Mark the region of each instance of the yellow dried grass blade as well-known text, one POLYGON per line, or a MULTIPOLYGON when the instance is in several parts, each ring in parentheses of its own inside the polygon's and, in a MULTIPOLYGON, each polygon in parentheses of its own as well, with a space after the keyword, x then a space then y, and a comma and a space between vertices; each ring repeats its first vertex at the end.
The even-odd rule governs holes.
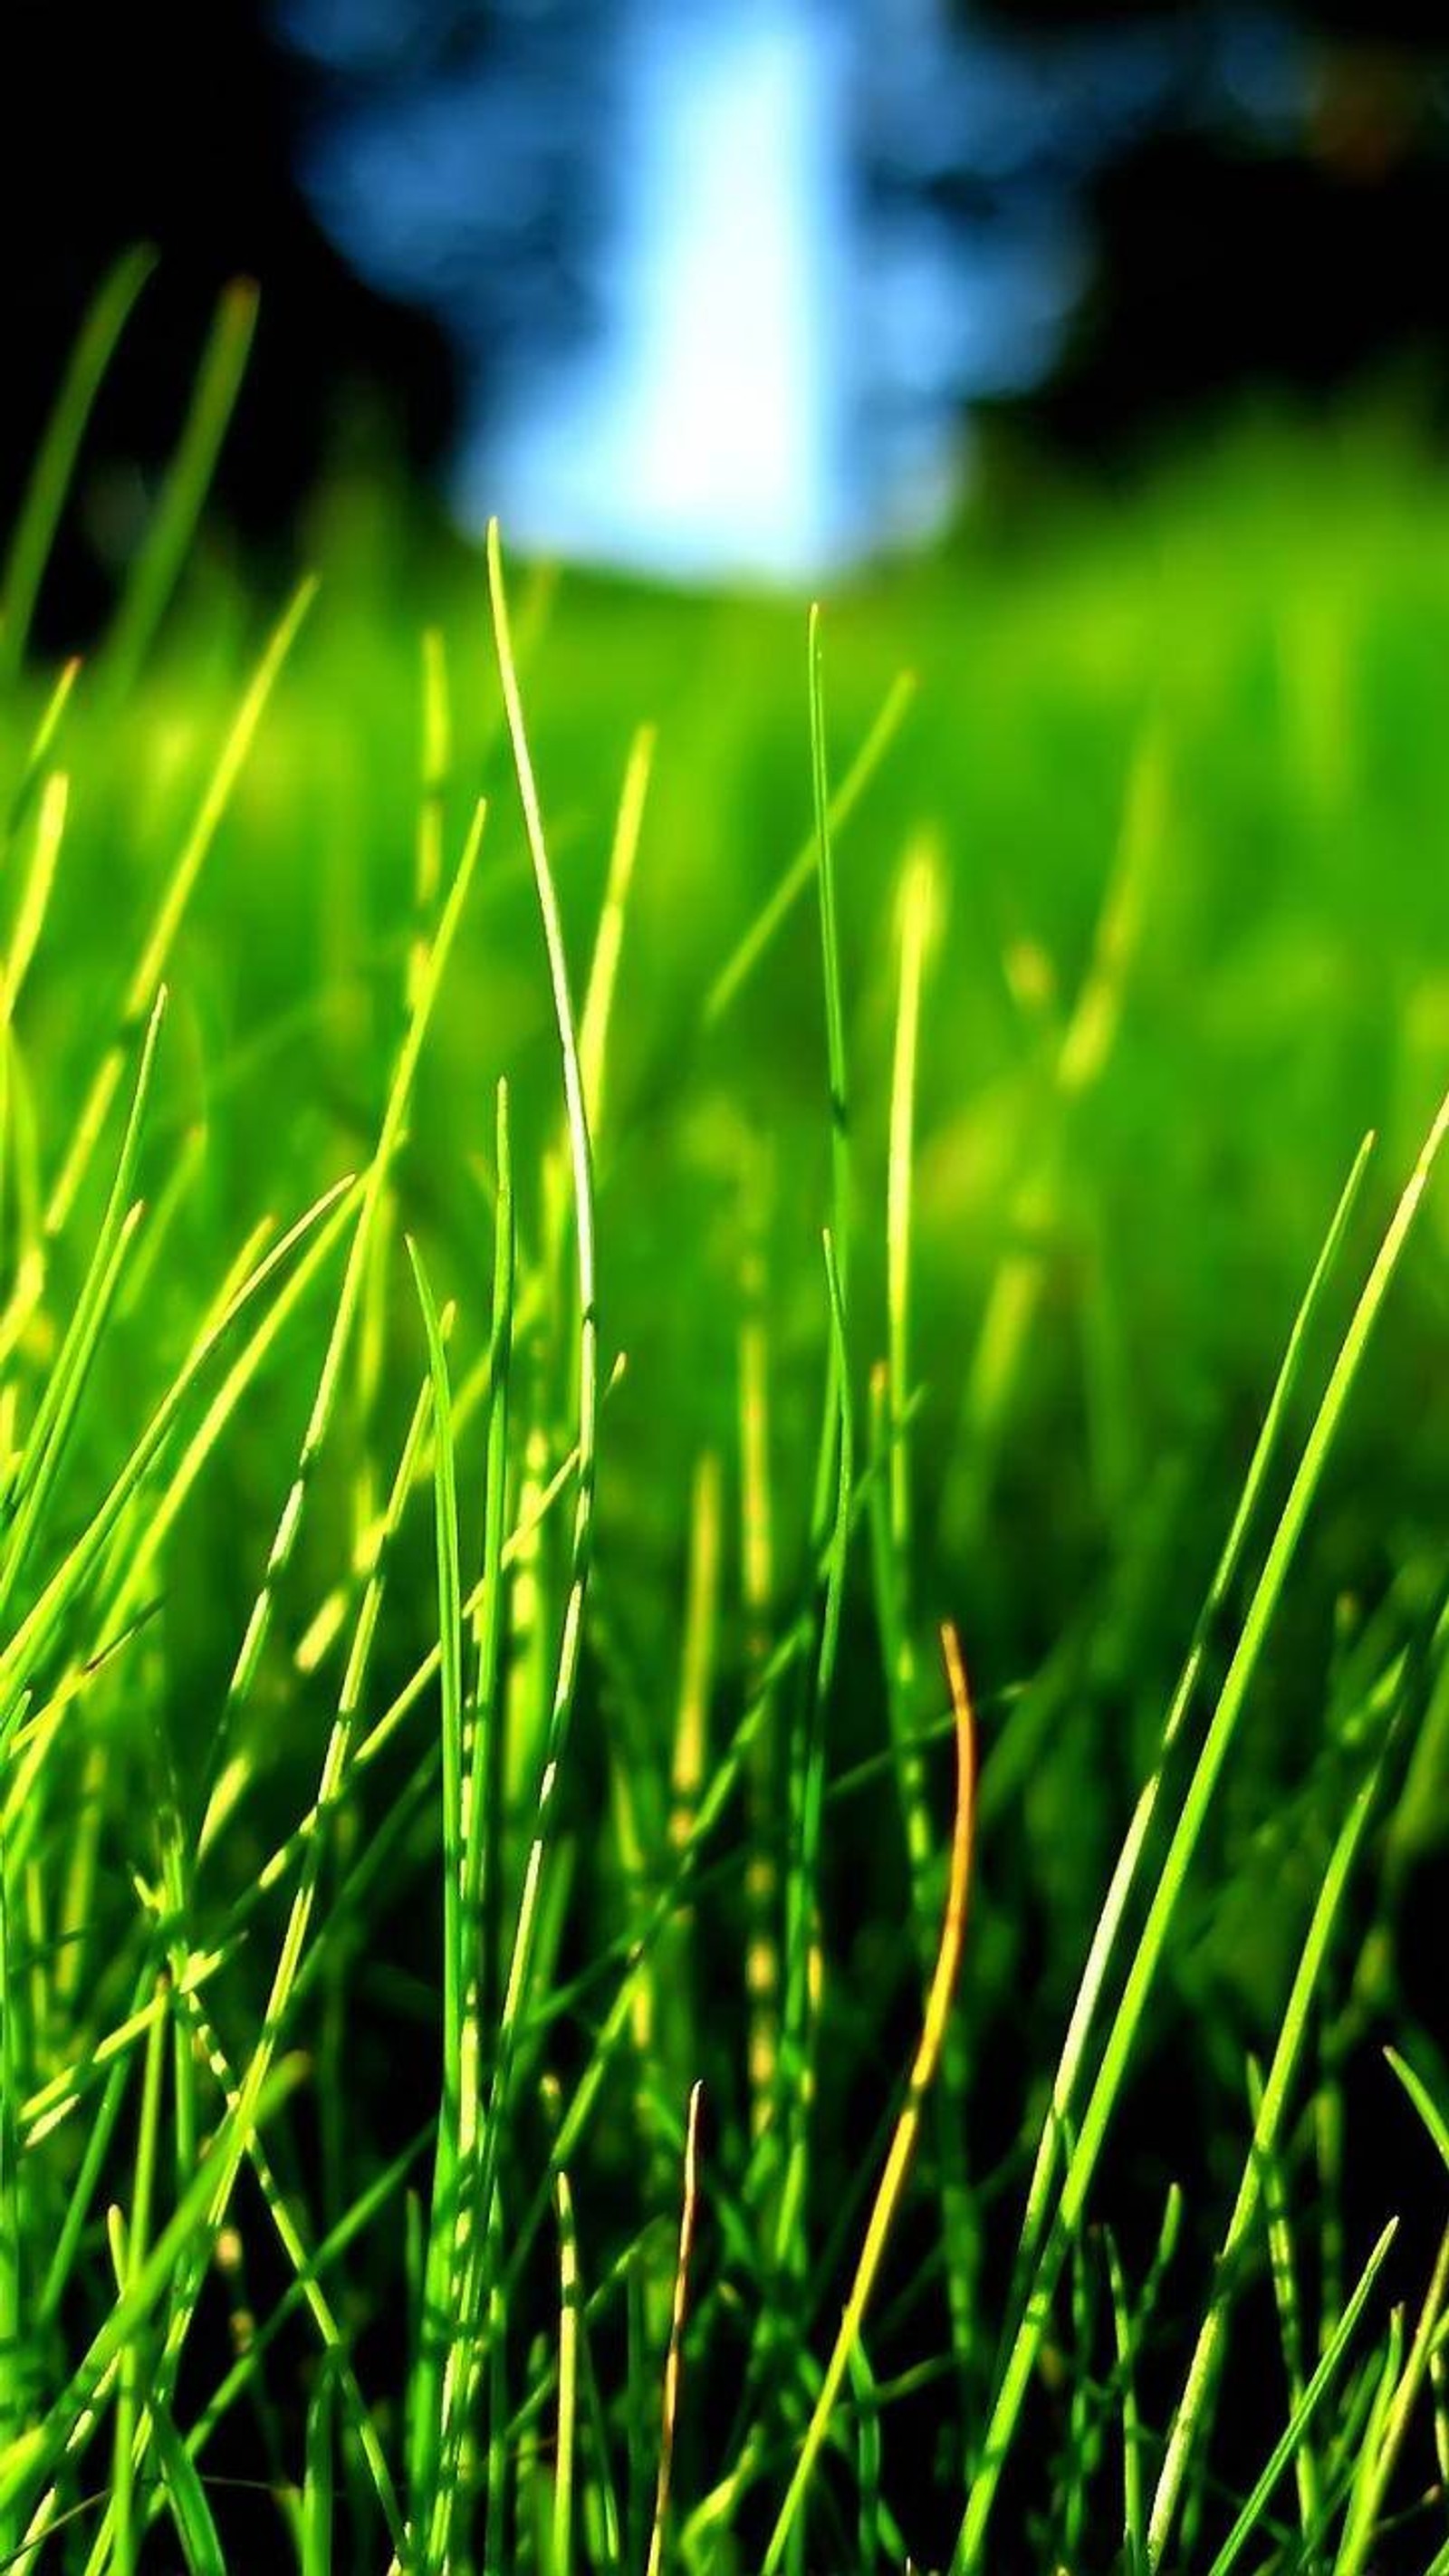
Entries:
POLYGON ((660 2458, 646 2576, 661 2576, 672 2475, 674 2445, 682 2370, 682 2343, 687 2311, 688 2280, 698 2206, 698 2137, 703 2088, 697 2081, 690 2094, 685 2153, 683 2196, 670 2330, 664 2377, 660 2458))

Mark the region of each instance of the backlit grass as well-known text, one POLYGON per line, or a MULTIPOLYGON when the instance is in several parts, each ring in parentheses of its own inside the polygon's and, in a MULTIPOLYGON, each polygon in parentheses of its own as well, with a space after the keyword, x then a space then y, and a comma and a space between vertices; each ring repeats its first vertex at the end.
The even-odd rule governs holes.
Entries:
POLYGON ((1449 2567, 1445 2023, 1439 1963, 1446 1797, 1443 1088, 1448 1071, 1449 509, 1413 452, 1363 428, 1337 449, 1261 432, 1108 516, 956 547, 826 604, 673 600, 442 548, 374 492, 323 497, 313 578, 266 605, 197 526, 251 316, 231 298, 115 630, 77 672, 25 649, 93 385, 143 277, 128 267, 92 322, 10 557, 0 1009, 0 2552, 17 2567, 579 2570, 1423 2570, 1449 2567))

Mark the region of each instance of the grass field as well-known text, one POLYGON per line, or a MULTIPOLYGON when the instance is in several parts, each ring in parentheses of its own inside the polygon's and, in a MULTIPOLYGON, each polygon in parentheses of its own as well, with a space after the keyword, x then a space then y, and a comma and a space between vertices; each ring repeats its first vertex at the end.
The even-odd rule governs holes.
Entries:
POLYGON ((819 2572, 1449 2569, 1449 2035, 1442 1976, 1449 1693, 1445 1664, 1446 1198, 1430 1174, 1449 1053, 1449 495, 1413 447, 1365 426, 1340 438, 1249 432, 1117 508, 1052 505, 828 602, 679 600, 443 548, 362 488, 318 508, 319 591, 268 598, 192 526, 204 466, 79 674, 20 657, 15 606, 46 513, 33 508, 12 573, 3 723, 3 1550, 0 1554, 0 2562, 24 2568, 819 2572))

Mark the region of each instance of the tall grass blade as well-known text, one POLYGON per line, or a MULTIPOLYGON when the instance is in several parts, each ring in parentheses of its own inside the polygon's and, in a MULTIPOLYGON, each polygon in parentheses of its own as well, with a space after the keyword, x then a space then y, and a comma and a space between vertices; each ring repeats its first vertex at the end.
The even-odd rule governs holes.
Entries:
POLYGON ((761 2562, 761 2576, 775 2576, 806 2493, 855 2349, 908 2173, 927 2093, 936 2071, 962 1954, 969 1882, 973 1810, 974 1732, 965 1673, 954 1631, 946 1629, 944 1641, 957 1740, 957 1795, 946 1904, 938 1956, 907 2092, 873 2204, 856 2272, 792 2478, 761 2562))
POLYGON ((184 565, 240 389, 255 328, 259 301, 258 289, 250 280, 238 279, 224 290, 203 354, 186 420, 151 522, 130 573, 102 660, 104 688, 112 703, 128 693, 146 657, 184 565))
MULTIPOLYGON (((218 1752, 227 1750, 238 1713, 251 1694, 266 1643, 278 1590, 292 1558, 315 1471, 332 1422, 378 1226, 427 1029, 458 931, 481 844, 486 809, 476 810, 396 1060, 372 1158, 364 1176, 342 1284, 289 1491, 273 1535, 262 1580, 234 1666, 218 1736, 218 1752)), ((200 1847, 204 1854, 229 1810, 248 1769, 244 1759, 219 1773, 201 1830, 200 1847)))
POLYGON ((1040 2347, 1061 2262, 1080 2228, 1093 2175, 1197 1842, 1324 1468, 1382 1304, 1397 1268, 1449 1124, 1448 1098, 1441 1106, 1385 1235, 1338 1353, 1272 1538, 1176 1821, 1116 2014, 1107 2034, 1102 2060, 1068 2158, 1054 2228, 1037 2266, 1025 2313, 1008 2351, 954 2553, 953 2576, 979 2569, 994 2495, 1040 2347))
POLYGON ((1156 2570, 1167 2551, 1190 2453, 1211 2402, 1227 2325, 1231 2286, 1242 2250, 1257 2223, 1267 2167, 1278 2151, 1291 2087, 1308 2033, 1309 2018, 1333 1931, 1376 1796, 1381 1767, 1377 1763, 1356 1794, 1325 1869, 1286 2006, 1233 2209, 1214 2270, 1221 2287, 1201 2326, 1173 2423, 1153 2500, 1148 2537, 1148 2565, 1156 2570))
POLYGON ((173 871, 164 888, 125 990, 118 1024, 89 1087, 46 1208, 45 1231, 51 1238, 63 1231, 90 1164, 100 1132, 119 1083, 132 1027, 149 1007, 166 974, 173 945, 255 739, 264 711, 316 592, 316 581, 309 578, 301 584, 269 639, 231 723, 173 871))
MULTIPOLYGON (((711 985, 703 1005, 703 1023, 708 1029, 723 1019, 798 900, 806 893, 820 865, 818 823, 711 985)), ((844 830, 902 724, 917 691, 914 675, 904 672, 895 678, 865 739, 827 806, 827 822, 832 835, 844 830)))
POLYGON ((1324 2352, 1297 2407, 1208 2571, 1208 2576, 1229 2576, 1254 2532, 1285 2469, 1289 2465, 1334 2378, 1398 2230, 1398 2220, 1391 2220, 1378 2238, 1336 2330, 1324 2352))
POLYGON ((156 253, 144 245, 123 252, 103 281, 78 336, 27 485, 0 580, 0 682, 13 681, 23 665, 34 610, 94 403, 133 307, 156 264, 156 253))
POLYGON ((690 2093, 685 2153, 684 2185, 662 2403, 658 2474, 645 2576, 663 2576, 683 2359, 683 2339, 687 2313, 690 2269, 698 2206, 699 2176, 699 2123, 704 2089, 697 2081, 690 2093))

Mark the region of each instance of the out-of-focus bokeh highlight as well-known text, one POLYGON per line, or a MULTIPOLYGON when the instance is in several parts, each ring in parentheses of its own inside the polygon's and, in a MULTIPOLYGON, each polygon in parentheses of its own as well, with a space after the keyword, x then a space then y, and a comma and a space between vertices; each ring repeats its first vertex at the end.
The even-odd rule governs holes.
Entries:
POLYGON ((1201 0, 1090 7, 1059 0, 359 0, 164 0, 140 16, 20 0, 7 28, 7 75, 16 101, 0 208, 4 345, 27 359, 0 434, 7 497, 34 451, 40 407, 91 288, 125 243, 153 240, 162 266, 103 411, 84 527, 69 540, 71 611, 80 626, 144 506, 208 298, 237 269, 261 280, 263 325, 221 497, 251 541, 274 530, 329 470, 367 456, 400 458, 471 529, 496 509, 523 545, 670 577, 801 579, 936 535, 1008 454, 1098 469, 1230 400, 1276 390, 1313 403, 1388 369, 1432 421, 1449 343, 1449 43, 1439 10, 1401 0, 1201 0))

